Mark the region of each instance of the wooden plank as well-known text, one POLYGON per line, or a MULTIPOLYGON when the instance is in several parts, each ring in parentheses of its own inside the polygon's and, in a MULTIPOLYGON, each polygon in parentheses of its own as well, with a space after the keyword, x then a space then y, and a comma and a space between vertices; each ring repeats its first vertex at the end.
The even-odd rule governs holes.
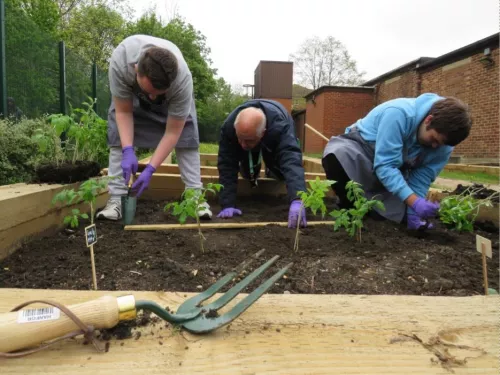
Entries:
POLYGON ((64 189, 78 188, 79 184, 75 184, 66 185, 56 184, 51 185, 47 184, 16 184, 3 186, 0 190, 0 207, 3 207, 0 211, 0 231, 1 231, 45 215, 52 210, 51 201, 56 194, 64 189))
MULTIPOLYGON (((157 168, 155 173, 160 174, 175 174, 180 175, 179 165, 175 164, 162 164, 157 168)), ((200 171, 201 175, 208 176, 218 176, 218 168, 215 166, 201 166, 200 171)), ((317 177, 321 179, 326 179, 325 173, 314 173, 306 172, 305 175, 306 180, 313 179, 317 177)), ((143 168, 148 164, 139 163, 139 171, 143 170, 143 168)), ((261 176, 264 176, 265 170, 261 168, 261 176)), ((107 168, 103 171, 107 174, 107 168)))
POLYGON ((492 166, 475 165, 469 164, 454 164, 448 163, 444 168, 444 170, 449 171, 457 171, 469 173, 485 173, 494 176, 500 177, 500 167, 492 166))
MULTIPOLYGON (((164 163, 167 164, 171 164, 172 162, 172 154, 169 154, 162 164, 164 163)), ((149 163, 151 156, 144 158, 139 161, 140 163, 144 163, 145 164, 149 163)))
POLYGON ((315 173, 324 173, 324 171, 323 167, 321 163, 321 159, 304 156, 303 157, 303 162, 304 168, 306 172, 315 173))
MULTIPOLYGON (((119 374, 202 374, 206 375, 245 374, 351 374, 380 375, 449 374, 453 372, 435 363, 438 357, 419 343, 405 336, 415 335, 425 342, 440 340, 452 345, 448 347, 436 343, 433 347, 443 353, 446 349, 459 360, 467 359, 467 363, 451 369, 456 374, 498 375, 499 371, 498 359, 500 328, 498 324, 498 296, 449 297, 337 295, 278 295, 266 294, 228 327, 200 336, 172 331, 162 325, 143 327, 140 339, 111 340, 109 353, 97 353, 91 345, 82 345, 82 339, 63 341, 44 351, 18 359, 0 360, 0 371, 3 375, 36 374, 70 375, 119 374)), ((15 306, 27 300, 40 299, 54 300, 64 304, 80 303, 106 295, 124 295, 128 292, 3 289, 0 301, 0 312, 7 312, 15 306)), ((136 299, 151 300, 175 310, 192 293, 134 292, 136 299)))
MULTIPOLYGON (((87 211, 87 206, 83 204, 69 206, 62 208, 52 208, 39 217, 19 223, 19 220, 15 220, 18 224, 0 231, 0 260, 15 252, 19 247, 33 239, 53 234, 58 230, 63 227, 63 219, 73 208, 77 208, 83 211, 87 211)), ((98 196, 96 202, 97 209, 104 207, 108 198, 107 191, 98 196)), ((47 208, 47 202, 40 200, 39 204, 40 208, 47 208)), ((23 211, 18 211, 13 217, 13 219, 23 215, 23 211)))
MULTIPOLYGON (((288 222, 247 222, 245 223, 201 223, 200 226, 203 229, 238 229, 258 227, 262 227, 272 225, 284 227, 288 227, 288 222)), ((137 231, 145 231, 168 230, 177 230, 198 229, 198 224, 149 224, 147 225, 128 225, 124 226, 124 230, 137 231)), ((326 225, 332 225, 336 222, 332 221, 310 221, 306 224, 309 226, 326 225)))

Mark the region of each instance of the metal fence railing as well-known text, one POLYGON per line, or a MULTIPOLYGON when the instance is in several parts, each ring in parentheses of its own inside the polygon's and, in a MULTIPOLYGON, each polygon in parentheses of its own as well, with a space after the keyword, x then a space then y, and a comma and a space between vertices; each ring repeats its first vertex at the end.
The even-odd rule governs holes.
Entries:
POLYGON ((5 40, 3 62, 5 66, 5 85, 0 84, 0 114, 6 113, 10 117, 25 116, 29 118, 33 118, 52 113, 68 113, 70 107, 81 107, 83 102, 88 101, 88 97, 97 98, 95 110, 101 117, 106 118, 111 99, 108 80, 107 72, 100 69, 84 58, 68 48, 61 42, 39 28, 25 13, 20 7, 12 5, 12 1, 5 1, 4 38, 0 38, 5 40), (5 112, 2 104, 3 98, 7 98, 5 112))

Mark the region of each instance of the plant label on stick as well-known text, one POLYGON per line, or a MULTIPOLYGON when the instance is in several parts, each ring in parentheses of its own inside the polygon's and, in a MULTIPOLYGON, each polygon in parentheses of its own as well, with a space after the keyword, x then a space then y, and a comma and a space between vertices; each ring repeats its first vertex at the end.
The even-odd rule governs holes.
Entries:
POLYGON ((482 253, 484 248, 485 255, 489 257, 491 260, 492 256, 492 251, 491 240, 490 240, 479 235, 476 235, 476 250, 480 253, 482 253))
POLYGON ((93 246, 97 241, 96 225, 94 224, 91 225, 85 228, 85 235, 87 247, 93 246))

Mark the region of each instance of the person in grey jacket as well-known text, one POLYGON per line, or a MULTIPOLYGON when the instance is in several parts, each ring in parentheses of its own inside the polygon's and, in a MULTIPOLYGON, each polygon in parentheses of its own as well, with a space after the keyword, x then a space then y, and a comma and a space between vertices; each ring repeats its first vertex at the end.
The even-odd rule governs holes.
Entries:
MULTIPOLYGON (((121 196, 127 195, 129 179, 138 172, 138 160, 135 153, 135 147, 148 148, 156 148, 148 164, 131 187, 133 192, 138 198, 148 187, 152 176, 175 147, 181 177, 186 187, 197 189, 202 187, 200 172, 199 139, 192 75, 179 48, 170 41, 146 35, 133 35, 123 40, 112 53, 109 69, 109 78, 112 101, 108 114, 108 143, 110 149, 108 175, 112 177, 119 177, 110 181, 108 186, 110 198, 105 208, 97 214, 97 218, 116 220, 121 218, 121 196)), ((201 218, 212 218, 212 213, 208 204, 204 203, 199 209, 198 214, 201 218)))

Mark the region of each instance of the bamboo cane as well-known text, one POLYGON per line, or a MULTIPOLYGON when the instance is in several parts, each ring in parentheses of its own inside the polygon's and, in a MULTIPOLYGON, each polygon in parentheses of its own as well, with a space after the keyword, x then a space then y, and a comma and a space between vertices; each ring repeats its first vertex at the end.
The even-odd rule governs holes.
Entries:
MULTIPOLYGON (((245 223, 208 223, 200 224, 202 229, 238 229, 258 227, 262 227, 270 225, 274 225, 282 227, 287 227, 289 222, 247 222, 245 223)), ((126 225, 123 229, 130 231, 147 231, 166 230, 189 229, 198 229, 198 224, 148 224, 146 225, 126 225)), ((336 222, 332 221, 316 221, 308 222, 306 226, 327 225, 332 225, 336 222)))
POLYGON ((329 139, 317 130, 308 124, 306 122, 304 125, 310 130, 322 138, 327 142, 329 142, 329 139))

